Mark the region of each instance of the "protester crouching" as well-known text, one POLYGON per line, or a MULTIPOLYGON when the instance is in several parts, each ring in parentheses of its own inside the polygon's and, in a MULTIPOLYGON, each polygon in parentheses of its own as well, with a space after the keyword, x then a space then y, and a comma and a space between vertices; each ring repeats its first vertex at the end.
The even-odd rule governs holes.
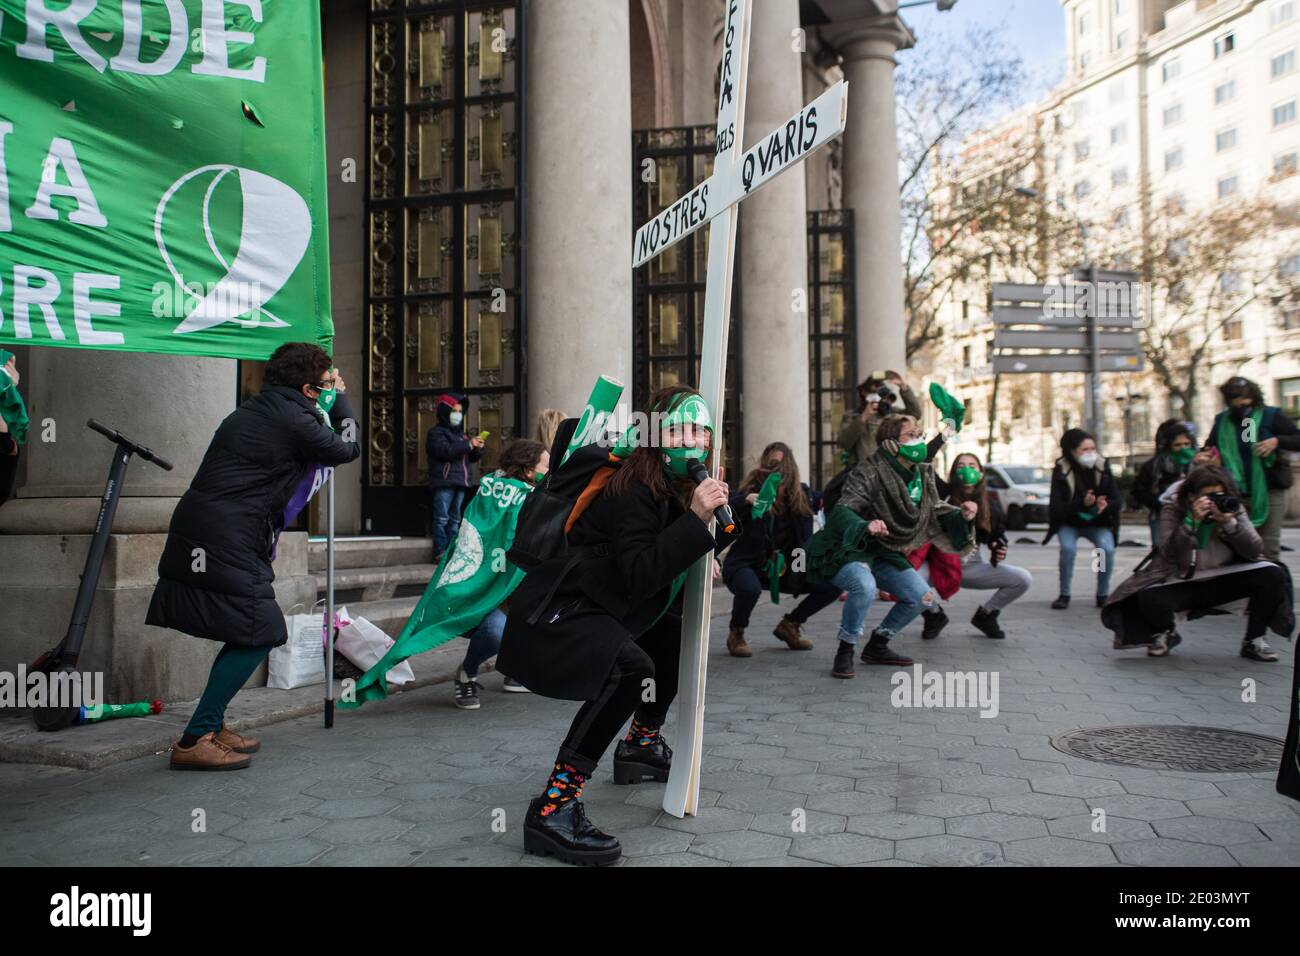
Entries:
POLYGON ((826 581, 847 592, 832 669, 832 677, 853 678, 855 648, 864 631, 866 615, 880 587, 895 597, 895 604, 873 632, 860 657, 863 663, 907 666, 913 660, 890 648, 889 641, 935 599, 931 589, 908 561, 907 554, 932 541, 942 550, 964 553, 975 547, 969 524, 978 510, 972 501, 958 507, 941 501, 930 462, 935 444, 927 446, 918 420, 908 415, 890 415, 878 428, 879 449, 851 469, 823 530, 815 534, 809 546, 809 567, 814 580, 826 581))
POLYGON ((1186 423, 1170 418, 1158 427, 1155 438, 1156 454, 1141 465, 1135 476, 1130 494, 1134 506, 1148 511, 1148 521, 1153 547, 1157 540, 1157 527, 1161 506, 1160 498, 1169 487, 1186 476, 1196 455, 1192 434, 1186 423))
POLYGON ((747 658, 753 653, 744 636, 753 610, 764 592, 770 592, 775 603, 779 594, 804 595, 803 600, 779 622, 773 633, 792 650, 811 650, 814 644, 802 635, 801 628, 811 616, 837 600, 841 590, 829 583, 808 581, 805 548, 813 532, 814 495, 801 478, 791 447, 778 441, 765 447, 759 465, 730 496, 731 511, 741 519, 742 533, 727 549, 722 568, 722 580, 734 596, 726 646, 731 656, 747 658))
POLYGON ((1147 646, 1149 656, 1163 657, 1182 641, 1175 627, 1176 612, 1206 612, 1245 598, 1248 620, 1240 654, 1255 661, 1274 662, 1279 658, 1264 638, 1268 630, 1289 638, 1294 628, 1292 584, 1287 569, 1264 558, 1262 538, 1257 531, 1229 473, 1218 466, 1205 466, 1194 469, 1182 483, 1173 499, 1162 506, 1158 536, 1159 548, 1115 590, 1103 611, 1102 622, 1115 633, 1115 648, 1147 646))
POLYGON ((1287 504, 1287 492, 1293 481, 1290 464, 1286 455, 1280 453, 1300 450, 1300 429, 1279 408, 1265 404, 1262 392, 1257 384, 1247 378, 1235 377, 1222 384, 1220 391, 1227 408, 1217 415, 1207 437, 1206 447, 1216 447, 1224 468, 1233 480, 1247 504, 1251 521, 1261 535, 1265 557, 1276 562, 1280 557, 1282 524, 1287 504))
MULTIPOLYGON (((1005 563, 1008 547, 1003 513, 999 503, 988 496, 981 462, 975 454, 963 453, 954 459, 947 482, 938 482, 941 497, 951 504, 963 508, 967 502, 975 502, 976 511, 973 523, 976 547, 964 556, 944 555, 932 545, 928 546, 927 560, 917 570, 934 585, 937 568, 946 568, 953 558, 956 562, 954 590, 994 590, 994 594, 979 606, 970 623, 989 638, 1002 640, 1006 636, 999 622, 1000 611, 1027 592, 1032 583, 1032 575, 1026 569, 1005 563)), ((943 607, 923 611, 923 638, 934 639, 948 622, 943 607)), ((941 598, 947 600, 947 595, 936 585, 941 598)), ((914 552, 913 565, 917 564, 914 552)))
POLYGON ((1070 602, 1073 571, 1080 537, 1090 541, 1100 553, 1101 565, 1097 568, 1096 605, 1101 608, 1107 600, 1120 519, 1121 499, 1118 485, 1110 471, 1106 460, 1099 455, 1094 437, 1081 429, 1069 429, 1060 441, 1062 454, 1053 467, 1049 511, 1049 530, 1042 543, 1046 544, 1057 534, 1060 538, 1059 573, 1059 595, 1050 607, 1059 610, 1067 608, 1070 602))

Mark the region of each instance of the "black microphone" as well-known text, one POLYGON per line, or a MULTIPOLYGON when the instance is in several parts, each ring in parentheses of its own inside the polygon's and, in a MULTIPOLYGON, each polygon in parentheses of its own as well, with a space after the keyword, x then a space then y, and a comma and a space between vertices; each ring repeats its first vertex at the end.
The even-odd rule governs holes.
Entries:
MULTIPOLYGON (((714 515, 721 530, 727 533, 734 533, 736 529, 736 524, 729 505, 725 503, 714 509, 714 515)), ((710 477, 702 462, 697 459, 690 459, 687 464, 689 476, 698 486, 710 477)))

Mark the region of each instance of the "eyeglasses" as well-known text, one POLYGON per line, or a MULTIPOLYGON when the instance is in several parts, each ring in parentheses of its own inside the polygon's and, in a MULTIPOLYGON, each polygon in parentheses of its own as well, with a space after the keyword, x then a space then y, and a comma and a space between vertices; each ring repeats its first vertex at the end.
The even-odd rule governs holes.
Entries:
POLYGON ((333 380, 309 385, 318 391, 328 391, 333 389, 334 385, 333 380))

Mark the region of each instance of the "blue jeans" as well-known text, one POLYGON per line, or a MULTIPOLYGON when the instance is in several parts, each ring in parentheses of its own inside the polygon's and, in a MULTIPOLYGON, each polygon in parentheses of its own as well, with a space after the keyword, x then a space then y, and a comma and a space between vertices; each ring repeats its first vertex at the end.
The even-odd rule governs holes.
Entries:
POLYGON ((496 654, 499 650, 506 621, 506 614, 498 608, 489 613, 472 632, 466 635, 469 640, 469 646, 462 666, 468 677, 472 678, 476 676, 481 665, 496 654))
POLYGON ((832 578, 831 583, 848 593, 837 639, 855 645, 863 633, 867 614, 877 594, 877 584, 896 598, 896 602, 879 626, 874 630, 885 637, 892 637, 919 615, 924 606, 922 599, 931 590, 929 585, 913 568, 901 569, 881 560, 869 568, 864 563, 854 562, 847 564, 832 578))
POLYGON ((1059 563, 1060 595, 1070 597, 1072 579, 1079 538, 1085 538, 1102 552, 1103 562, 1097 578, 1097 597, 1108 597, 1111 572, 1114 564, 1115 544, 1114 535, 1110 529, 1101 527, 1083 528, 1065 525, 1058 530, 1060 545, 1059 563))
POLYGON ((461 511, 467 492, 465 488, 446 487, 433 489, 433 533, 435 552, 441 555, 458 532, 461 521, 461 511))

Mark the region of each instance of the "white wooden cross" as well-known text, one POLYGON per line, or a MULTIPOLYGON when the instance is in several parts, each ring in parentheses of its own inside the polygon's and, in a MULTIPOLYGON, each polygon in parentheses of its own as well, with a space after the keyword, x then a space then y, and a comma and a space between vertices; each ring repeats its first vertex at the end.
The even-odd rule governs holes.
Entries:
MULTIPOLYGON (((847 82, 838 82, 785 123, 742 154, 744 103, 749 63, 749 34, 752 0, 727 0, 714 169, 710 177, 637 230, 633 244, 633 268, 641 266, 708 222, 710 227, 699 388, 719 428, 722 420, 728 332, 739 201, 843 132, 847 109, 847 82)), ((712 588, 712 558, 709 554, 691 569, 685 591, 678 693, 678 724, 673 763, 663 803, 665 811, 679 818, 697 813, 702 749, 704 701, 712 588)), ((714 454, 712 475, 716 477, 721 454, 714 454)))

